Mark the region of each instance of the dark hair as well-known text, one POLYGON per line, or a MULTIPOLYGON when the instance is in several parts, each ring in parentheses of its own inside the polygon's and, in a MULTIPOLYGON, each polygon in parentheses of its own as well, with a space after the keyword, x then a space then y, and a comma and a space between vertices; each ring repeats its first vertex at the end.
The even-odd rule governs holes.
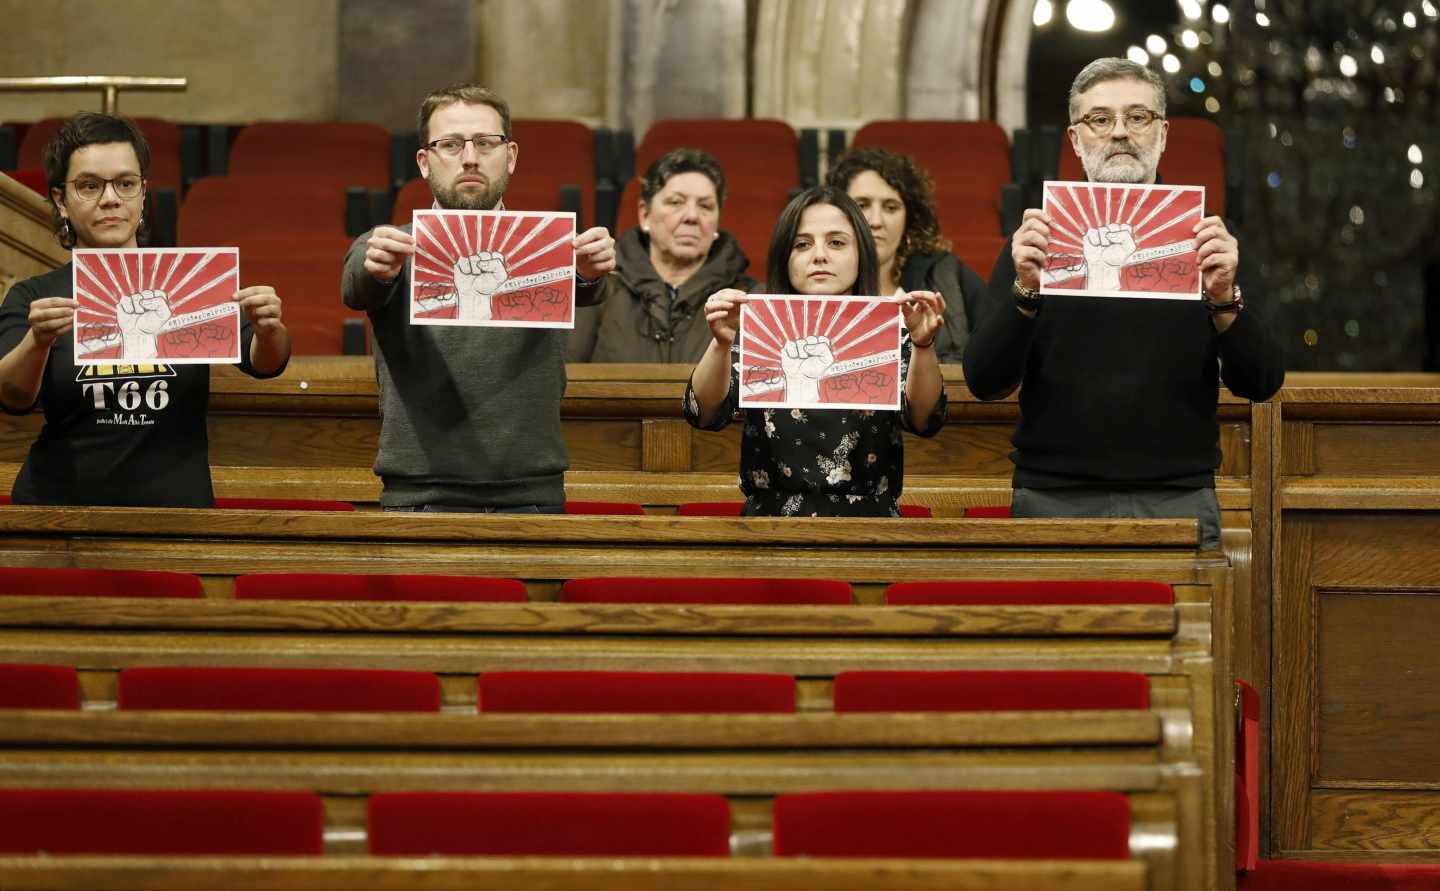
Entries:
POLYGON ((1079 112, 1079 97, 1097 84, 1112 80, 1129 79, 1147 84, 1153 88, 1158 112, 1163 118, 1166 112, 1166 84, 1164 79, 1153 70, 1124 58, 1110 57, 1094 60, 1083 68, 1072 83, 1068 96, 1069 121, 1076 123, 1079 112))
POLYGON ((911 255, 950 251, 951 242, 942 235, 934 204, 933 185, 927 171, 907 155, 876 148, 851 150, 835 161, 827 175, 827 184, 847 191, 852 180, 862 172, 872 171, 899 193, 905 205, 906 219, 901 242, 897 248, 895 261, 897 272, 911 255))
POLYGON ((642 202, 648 206, 655 195, 661 191, 670 178, 682 173, 697 172, 709 178, 715 187, 718 204, 723 207, 726 195, 726 183, 724 173, 717 160, 706 152, 696 149, 678 148, 670 151, 653 161, 640 179, 640 197, 642 202))
POLYGON ((847 218, 855 234, 858 254, 857 278, 849 293, 859 295, 878 295, 879 290, 877 253, 873 237, 859 208, 843 189, 827 185, 812 187, 801 192, 793 198, 781 213, 773 231, 767 261, 767 291, 773 294, 790 294, 796 291, 789 277, 789 260, 804 210, 819 204, 829 204, 839 208, 847 218))
MULTIPOLYGON (((147 141, 134 122, 122 116, 91 112, 81 112, 63 122, 43 151, 42 158, 52 210, 52 228, 61 245, 67 249, 74 248, 76 241, 73 229, 67 230, 54 197, 54 190, 64 191, 72 155, 80 148, 95 144, 128 143, 132 146, 139 164, 141 178, 146 177, 150 162, 150 153, 147 141)), ((137 237, 142 240, 148 237, 148 224, 142 210, 142 219, 137 231, 137 237)), ((148 206, 149 198, 147 189, 145 201, 148 206)))
POLYGON ((418 127, 419 141, 422 146, 429 142, 429 121, 435 111, 442 107, 457 103, 477 105, 486 105, 494 109, 501 118, 502 132, 508 142, 512 135, 510 110, 507 102, 497 94, 482 85, 471 83, 458 83, 432 92, 423 100, 418 117, 418 127))

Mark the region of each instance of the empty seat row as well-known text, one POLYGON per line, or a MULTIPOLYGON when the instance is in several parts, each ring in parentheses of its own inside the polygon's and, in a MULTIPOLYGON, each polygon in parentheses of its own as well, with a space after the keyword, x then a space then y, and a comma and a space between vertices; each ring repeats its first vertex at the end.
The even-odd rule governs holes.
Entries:
MULTIPOLYGON (((122 710, 197 710, 339 712, 438 712, 442 706, 439 676, 429 672, 387 670, 200 667, 134 667, 119 671, 116 686, 116 707, 122 710)), ((787 713, 796 711, 796 681, 791 675, 727 672, 493 671, 479 675, 476 704, 481 713, 787 713)), ((1124 672, 1064 671, 857 671, 837 673, 834 684, 834 712, 962 711, 1148 710, 1150 681, 1143 674, 1124 672)), ((81 689, 76 668, 56 665, 0 664, 0 708, 80 709, 81 689)))
MULTIPOLYGON (((236 576, 235 599, 523 602, 527 599, 525 584, 519 580, 472 576, 324 573, 261 573, 236 576)), ((562 584, 561 600, 572 603, 640 603, 772 605, 850 605, 853 601, 852 586, 845 581, 814 579, 617 577, 571 579, 562 584)), ((952 605, 1063 605, 1174 604, 1174 587, 1162 582, 1127 580, 961 580, 900 582, 887 586, 885 600, 891 606, 952 605)), ((199 576, 165 571, 0 567, 0 596, 62 596, 196 598, 203 596, 199 576)))
MULTIPOLYGON (((1101 791, 895 791, 784 793, 774 799, 773 846, 775 856, 1036 859, 1128 859, 1131 811, 1125 795, 1101 791)), ((367 801, 367 843, 370 854, 603 857, 729 856, 731 816, 728 799, 718 795, 669 793, 463 792, 397 792, 372 794, 367 801)), ((0 854, 249 855, 320 855, 324 849, 324 803, 312 792, 229 790, 0 789, 0 854)))

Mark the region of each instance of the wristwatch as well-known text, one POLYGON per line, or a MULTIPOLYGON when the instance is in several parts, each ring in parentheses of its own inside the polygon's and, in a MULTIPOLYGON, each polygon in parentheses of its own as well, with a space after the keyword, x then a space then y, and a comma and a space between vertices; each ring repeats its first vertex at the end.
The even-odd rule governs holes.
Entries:
POLYGON ((1212 302, 1207 292, 1203 300, 1206 308, 1213 314, 1232 312, 1238 312, 1244 308, 1244 299, 1240 287, 1236 284, 1232 286, 1231 299, 1226 302, 1212 302))
POLYGON ((1037 312, 1043 304, 1043 298, 1039 290, 1027 288, 1022 284, 1017 276, 1012 285, 1012 295, 1018 307, 1022 310, 1028 312, 1037 312))

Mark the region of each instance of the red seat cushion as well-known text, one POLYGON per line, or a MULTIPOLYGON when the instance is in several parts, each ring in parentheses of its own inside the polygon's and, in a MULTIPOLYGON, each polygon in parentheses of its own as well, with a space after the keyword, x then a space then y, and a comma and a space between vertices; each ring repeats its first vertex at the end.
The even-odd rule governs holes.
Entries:
POLYGON ((1148 680, 1143 674, 1123 672, 1066 671, 855 671, 836 674, 833 707, 838 712, 1058 710, 1103 709, 1145 709, 1149 708, 1148 680))
POLYGON ((609 577, 569 580, 562 585, 561 600, 574 603, 619 603, 767 605, 849 605, 852 601, 852 587, 846 582, 829 580, 795 579, 609 577))
POLYGON ((599 793, 377 793, 368 801, 368 840, 371 854, 408 855, 583 856, 728 856, 730 812, 726 798, 714 795, 599 793))
POLYGON ((1258 692, 1243 680, 1236 680, 1240 708, 1235 757, 1235 786, 1236 868, 1241 871, 1256 869, 1259 859, 1260 763, 1260 706, 1258 692))
POLYGON ((483 673, 479 679, 478 708, 485 712, 522 712, 555 713, 588 712, 619 713, 700 713, 795 712, 796 684, 790 675, 745 673, 683 672, 516 671, 483 673))
POLYGON ((897 507, 902 518, 933 518, 933 512, 931 508, 921 505, 902 504, 897 507))
POLYGON ((15 854, 271 855, 317 855, 323 852, 324 811, 320 796, 310 792, 203 790, 0 789, 0 852, 15 854))
POLYGON ((235 583, 235 599, 310 600, 488 602, 523 602, 527 599, 524 583, 518 580, 484 577, 438 575, 386 575, 327 573, 266 573, 236 576, 235 583))
POLYGON ((62 568, 34 568, 0 567, 0 595, 31 596, 149 597, 196 598, 203 596, 199 576, 191 574, 159 571, 62 568))
POLYGON ((727 502, 695 502, 683 503, 677 506, 676 514, 680 516, 701 517, 727 517, 740 516, 745 502, 735 501, 727 502))
POLYGON ((45 171, 41 168, 4 171, 5 175, 30 188, 42 196, 48 197, 49 193, 45 171))
POLYGON ((898 582, 886 588, 886 605, 1074 605, 1155 604, 1172 605, 1174 601, 1173 587, 1165 583, 1141 581, 1115 581, 978 580, 970 581, 898 582))
POLYGON ((644 515, 643 506, 637 503, 594 501, 567 501, 564 506, 564 513, 572 515, 624 515, 628 516, 644 515))
POLYGON ((1440 865, 1408 865, 1277 860, 1259 861, 1255 871, 1241 875, 1237 882, 1238 891, 1433 891, 1440 886, 1440 865))
POLYGON ((118 681, 117 706, 122 709, 227 710, 262 711, 438 711, 440 706, 440 684, 436 674, 421 672, 377 670, 190 667, 139 667, 121 670, 118 681))
POLYGON ((216 498, 214 506, 218 509, 285 510, 302 511, 356 511, 352 502, 310 499, 260 498, 216 498))
POLYGON ((776 856, 982 858, 1013 859, 1129 859, 1130 804, 1124 795, 1113 792, 1081 791, 853 791, 778 795, 774 804, 774 851, 776 856))
POLYGON ((77 671, 73 667, 65 666, 21 664, 0 664, 0 709, 79 709, 81 705, 81 693, 77 671))
POLYGON ((991 505, 989 506, 972 506, 964 509, 964 518, 988 518, 995 519, 1011 517, 1011 509, 1009 505, 991 505))

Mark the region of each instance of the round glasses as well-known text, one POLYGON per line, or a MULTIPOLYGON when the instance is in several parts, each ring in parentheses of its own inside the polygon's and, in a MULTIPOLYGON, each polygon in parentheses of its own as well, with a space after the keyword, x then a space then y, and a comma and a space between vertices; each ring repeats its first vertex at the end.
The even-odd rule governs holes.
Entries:
POLYGON ((106 179, 95 177, 82 177, 67 182, 80 199, 90 202, 97 202, 102 196, 107 186, 111 187, 118 198, 122 200, 133 199, 141 193, 145 181, 141 176, 126 174, 115 178, 106 179))
POLYGON ((503 134, 481 134, 468 138, 464 138, 456 136, 449 136, 438 139, 425 144, 424 148, 435 151, 446 157, 459 157, 463 152, 467 144, 473 144, 477 156, 485 157, 509 141, 503 134))
POLYGON ((1122 122, 1127 132, 1139 134, 1145 132, 1158 120, 1162 119, 1163 115, 1149 109, 1135 108, 1118 115, 1109 111, 1096 111, 1081 117, 1072 123, 1083 124, 1096 136, 1106 136, 1112 132, 1117 122, 1122 122))

